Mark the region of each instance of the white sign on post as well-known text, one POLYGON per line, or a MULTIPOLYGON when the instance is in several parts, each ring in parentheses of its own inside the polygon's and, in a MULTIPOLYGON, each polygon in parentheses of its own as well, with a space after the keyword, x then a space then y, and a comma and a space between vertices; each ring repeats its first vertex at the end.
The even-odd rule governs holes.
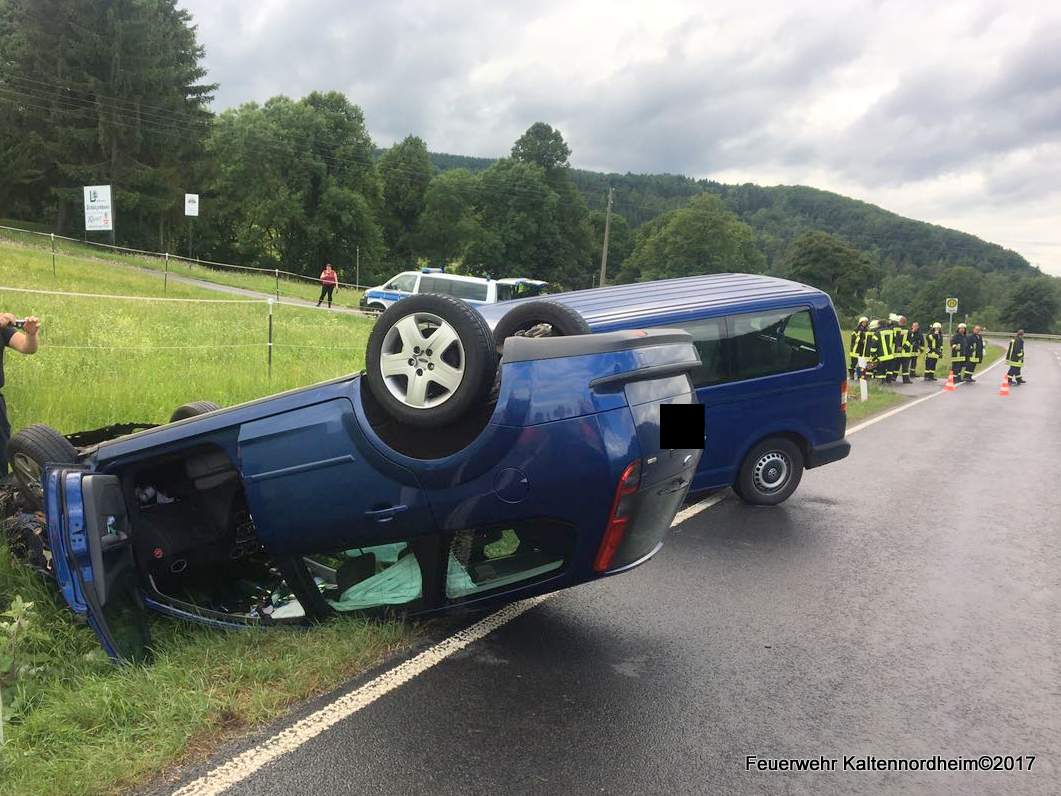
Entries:
POLYGON ((947 298, 945 304, 946 312, 952 315, 956 313, 958 309, 958 298, 947 298))
POLYGON ((188 217, 198 217, 199 213, 199 195, 185 193, 185 215, 188 217))
POLYGON ((111 186, 106 184, 101 186, 84 186, 84 195, 85 231, 113 231, 113 211, 111 197, 111 186))

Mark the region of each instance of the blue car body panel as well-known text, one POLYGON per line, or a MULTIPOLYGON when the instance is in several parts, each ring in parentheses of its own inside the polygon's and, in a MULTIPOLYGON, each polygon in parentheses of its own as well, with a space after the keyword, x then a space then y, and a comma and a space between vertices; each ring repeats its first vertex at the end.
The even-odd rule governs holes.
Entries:
MULTIPOLYGON (((107 477, 116 485, 124 475, 156 462, 221 450, 236 471, 260 544, 273 560, 299 560, 300 556, 430 537, 446 538, 456 532, 544 518, 573 529, 572 549, 563 567, 546 577, 459 600, 462 605, 523 597, 624 570, 652 556, 690 484, 700 451, 660 452, 660 404, 695 402, 687 372, 700 362, 687 334, 662 331, 620 334, 618 346, 588 353, 550 348, 542 357, 502 362, 501 390, 491 416, 471 442, 450 455, 422 460, 398 452, 379 437, 365 410, 366 384, 360 376, 338 379, 151 429, 101 444, 86 455, 80 467, 47 468, 47 520, 63 596, 75 610, 92 616, 106 648, 108 633, 78 589, 93 579, 92 566, 85 569, 79 483, 84 474, 107 477), (642 468, 637 507, 666 523, 632 522, 608 570, 594 569, 621 476, 635 460, 642 468), (69 484, 64 500, 59 493, 63 478, 69 484)), ((143 590, 145 605, 168 615, 225 627, 229 624, 143 590)), ((606 338, 580 338, 595 347, 606 338)), ((524 341, 533 349, 546 341, 524 341)))
MULTIPOLYGON (((743 456, 757 443, 770 435, 792 435, 802 440, 808 466, 846 456, 846 414, 841 410, 840 388, 847 380, 847 360, 836 314, 828 294, 809 286, 773 277, 742 274, 720 274, 623 285, 551 295, 547 299, 577 309, 595 334, 625 329, 664 327, 682 328, 697 321, 763 310, 805 308, 811 312, 820 360, 816 367, 757 378, 726 382, 697 389, 697 397, 705 405, 708 441, 693 484, 694 490, 727 486, 735 482, 743 456), (830 446, 837 450, 831 457, 815 457, 815 451, 830 451, 830 446)), ((477 308, 492 327, 515 305, 532 299, 523 299, 477 308)))

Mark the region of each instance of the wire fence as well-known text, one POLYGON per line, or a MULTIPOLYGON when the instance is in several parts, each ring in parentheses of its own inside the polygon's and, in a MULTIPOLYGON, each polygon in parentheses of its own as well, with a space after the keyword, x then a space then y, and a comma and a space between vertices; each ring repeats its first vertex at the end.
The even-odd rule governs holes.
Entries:
MULTIPOLYGON (((208 305, 259 305, 268 309, 265 315, 266 335, 262 342, 177 345, 153 345, 145 346, 123 345, 68 345, 47 343, 47 349, 75 351, 98 351, 119 352, 123 351, 145 353, 160 351, 195 351, 263 348, 265 354, 268 377, 272 379, 273 349, 281 347, 291 349, 313 349, 339 351, 364 350, 359 346, 324 345, 295 343, 279 343, 274 340, 274 308, 278 302, 273 298, 225 299, 188 298, 110 294, 49 290, 0 285, 0 293, 17 293, 52 296, 63 298, 80 298, 151 303, 165 302, 188 303, 208 305)), ((285 307, 310 310, 327 308, 285 303, 285 307)), ((364 317, 365 313, 347 313, 364 317)))
MULTIPOLYGON (((148 258, 160 261, 166 266, 171 262, 185 264, 210 270, 239 272, 247 274, 257 274, 274 280, 276 297, 280 296, 280 285, 283 280, 320 286, 320 279, 277 268, 263 268, 181 256, 177 254, 153 251, 120 246, 17 227, 0 225, 0 233, 9 236, 26 236, 41 243, 45 247, 49 245, 54 256, 65 254, 57 249, 57 245, 64 242, 83 247, 90 247, 122 255, 148 258)), ((361 291, 367 287, 356 283, 337 281, 337 287, 361 291)))

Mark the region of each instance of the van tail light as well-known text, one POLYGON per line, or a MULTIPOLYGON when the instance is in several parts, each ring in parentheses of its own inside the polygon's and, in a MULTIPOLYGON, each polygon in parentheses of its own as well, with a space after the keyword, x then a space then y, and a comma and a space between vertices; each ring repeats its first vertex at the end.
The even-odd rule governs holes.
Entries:
POLYGON ((846 413, 848 401, 848 382, 846 380, 841 383, 840 392, 840 411, 846 413))
POLYGON ((624 537, 633 506, 633 497, 640 487, 641 465, 640 460, 634 460, 626 466, 618 482, 607 525, 594 562, 594 571, 603 572, 609 568, 616 552, 624 537))

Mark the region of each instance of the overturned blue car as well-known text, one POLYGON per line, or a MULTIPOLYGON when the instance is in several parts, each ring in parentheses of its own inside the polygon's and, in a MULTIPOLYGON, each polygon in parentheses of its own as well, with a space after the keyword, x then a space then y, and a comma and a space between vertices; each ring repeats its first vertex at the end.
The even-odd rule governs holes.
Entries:
POLYGON ((86 618, 114 659, 139 660, 149 646, 145 610, 220 627, 300 623, 350 611, 429 613, 527 597, 631 569, 654 555, 686 494, 702 450, 660 448, 661 405, 697 403, 688 374, 700 361, 687 332, 663 329, 592 333, 575 311, 563 308, 557 321, 497 339, 479 312, 453 297, 420 294, 397 303, 382 314, 370 337, 364 373, 209 412, 76 449, 61 462, 62 448, 39 464, 52 572, 69 607, 86 618))

